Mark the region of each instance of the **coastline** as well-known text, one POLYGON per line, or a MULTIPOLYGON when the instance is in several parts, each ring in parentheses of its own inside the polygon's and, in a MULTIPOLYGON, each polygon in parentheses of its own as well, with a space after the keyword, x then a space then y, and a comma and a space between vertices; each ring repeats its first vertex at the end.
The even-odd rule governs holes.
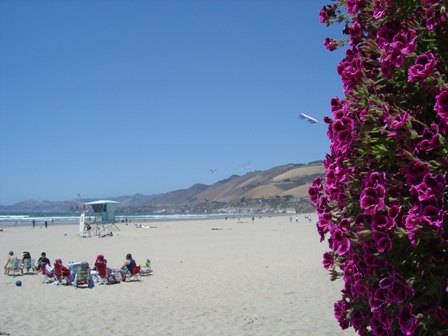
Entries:
MULTIPOLYGON (((266 218, 288 216, 293 216, 294 218, 296 214, 273 213, 271 214, 216 214, 202 215, 198 214, 188 215, 148 215, 144 214, 140 216, 132 214, 128 223, 129 224, 145 224, 153 222, 165 222, 194 221, 222 219, 226 219, 230 220, 238 218, 252 218, 253 215, 256 218, 266 218)), ((33 217, 22 220, 6 220, 0 221, 0 227, 18 227, 27 226, 32 227, 32 221, 33 217)), ((79 217, 69 216, 70 219, 63 219, 63 217, 58 217, 58 219, 52 221, 51 216, 48 220, 48 226, 67 225, 79 225, 79 217)), ((36 228, 40 227, 44 228, 45 217, 39 217, 36 221, 36 228)), ((127 224, 121 220, 128 217, 121 215, 121 218, 115 223, 118 224, 127 224)), ((304 216, 306 213, 299 213, 298 216, 304 216)))

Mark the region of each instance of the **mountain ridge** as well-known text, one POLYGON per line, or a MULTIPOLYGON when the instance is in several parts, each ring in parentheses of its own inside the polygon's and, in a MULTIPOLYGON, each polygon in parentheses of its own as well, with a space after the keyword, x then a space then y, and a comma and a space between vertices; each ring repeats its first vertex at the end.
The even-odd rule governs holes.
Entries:
MULTIPOLYGON (((278 203, 285 202, 296 199, 309 204, 307 191, 314 178, 318 176, 324 177, 324 171, 323 161, 316 161, 306 164, 289 164, 278 166, 262 171, 252 171, 242 175, 232 175, 211 185, 195 184, 186 189, 180 189, 160 194, 147 195, 139 194, 101 198, 120 202, 118 209, 121 213, 132 212, 158 212, 162 211, 177 212, 197 212, 220 211, 224 208, 251 207, 255 205, 259 208, 261 203, 265 209, 274 203, 278 208, 278 203)), ((0 205, 0 212, 72 212, 81 210, 83 204, 99 199, 75 198, 70 200, 60 201, 44 201, 26 200, 8 206, 0 205)))

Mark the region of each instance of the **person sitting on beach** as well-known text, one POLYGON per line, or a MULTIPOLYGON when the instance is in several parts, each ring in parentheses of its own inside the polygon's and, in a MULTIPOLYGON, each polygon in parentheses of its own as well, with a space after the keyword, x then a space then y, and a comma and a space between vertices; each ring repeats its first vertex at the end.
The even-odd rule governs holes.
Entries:
POLYGON ((37 269, 40 270, 43 265, 46 265, 51 266, 50 260, 46 257, 46 253, 44 252, 42 252, 40 257, 37 262, 37 269))
MULTIPOLYGON (((31 257, 30 252, 24 250, 22 259, 21 261, 23 266, 27 265, 32 266, 31 263, 31 257)), ((27 266, 27 272, 28 274, 31 268, 28 268, 27 266)))
POLYGON ((46 265, 52 266, 51 265, 50 261, 46 256, 46 252, 43 252, 42 251, 41 256, 38 260, 38 264, 39 266, 47 264, 46 265))
POLYGON ((57 264, 61 266, 61 269, 62 277, 66 279, 67 283, 67 284, 71 284, 72 279, 71 274, 71 273, 70 269, 63 265, 62 260, 60 259, 56 259, 55 262, 55 264, 57 264))
POLYGON ((9 272, 9 267, 11 263, 12 262, 17 258, 14 256, 14 252, 12 251, 10 251, 8 256, 7 261, 4 267, 4 273, 6 276, 9 272))
POLYGON ((94 270, 98 271, 97 265, 100 263, 103 264, 105 264, 106 268, 106 272, 107 278, 110 278, 114 280, 112 281, 118 282, 115 276, 116 275, 112 273, 112 269, 108 267, 107 266, 107 261, 102 254, 98 254, 94 266, 94 270))
POLYGON ((132 256, 129 252, 126 256, 126 260, 122 267, 121 268, 120 272, 121 274, 122 281, 125 281, 127 272, 132 274, 135 266, 136 266, 136 263, 134 259, 132 259, 132 256))

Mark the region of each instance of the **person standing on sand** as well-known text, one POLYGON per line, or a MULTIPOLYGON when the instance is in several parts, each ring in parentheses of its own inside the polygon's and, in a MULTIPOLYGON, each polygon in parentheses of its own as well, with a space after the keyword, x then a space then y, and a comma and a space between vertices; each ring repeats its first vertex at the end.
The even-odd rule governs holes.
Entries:
POLYGON ((10 251, 8 256, 7 261, 4 267, 4 273, 6 276, 9 272, 9 266, 12 261, 16 259, 14 255, 14 252, 12 251, 10 251))
POLYGON ((89 225, 87 225, 87 234, 90 239, 91 237, 91 226, 89 225))
POLYGON ((296 214, 295 221, 296 219, 296 223, 298 223, 298 219, 299 219, 297 215, 296 214))
POLYGON ((35 228, 35 224, 36 222, 34 218, 32 221, 32 227, 35 228))
POLYGON ((45 228, 47 228, 48 224, 47 219, 45 222, 45 228))
POLYGON ((289 217, 289 222, 292 223, 292 216, 289 217))

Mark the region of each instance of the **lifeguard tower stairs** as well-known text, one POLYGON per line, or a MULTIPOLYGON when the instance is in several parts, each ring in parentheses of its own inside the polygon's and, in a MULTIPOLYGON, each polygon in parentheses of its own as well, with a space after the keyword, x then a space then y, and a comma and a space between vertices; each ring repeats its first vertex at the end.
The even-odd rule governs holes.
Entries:
POLYGON ((79 226, 79 233, 80 237, 95 237, 93 236, 103 237, 112 236, 114 231, 120 231, 116 224, 116 219, 115 217, 117 205, 120 203, 118 202, 107 200, 98 200, 100 201, 89 202, 84 205, 89 205, 92 207, 93 213, 86 214, 85 206, 83 206, 83 213, 81 214, 79 226), (90 230, 87 229, 90 225, 90 230))

